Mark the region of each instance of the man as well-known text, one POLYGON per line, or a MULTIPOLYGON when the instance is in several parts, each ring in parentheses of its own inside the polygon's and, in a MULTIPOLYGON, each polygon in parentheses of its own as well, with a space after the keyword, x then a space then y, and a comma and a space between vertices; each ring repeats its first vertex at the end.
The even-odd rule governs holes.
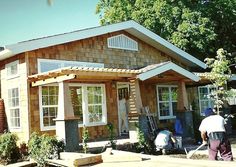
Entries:
POLYGON ((209 108, 204 111, 205 113, 205 117, 202 121, 199 128, 203 142, 207 144, 207 139, 208 141, 208 147, 209 159, 212 160, 217 160, 217 154, 219 150, 221 156, 224 161, 232 161, 233 159, 232 151, 231 150, 231 146, 226 134, 225 126, 225 122, 224 118, 219 115, 215 115, 212 109, 210 108, 209 108))
POLYGON ((156 146, 156 150, 159 151, 161 150, 164 155, 169 151, 174 148, 174 143, 176 143, 176 141, 173 135, 169 130, 165 129, 159 129, 159 133, 158 133, 154 142, 156 146))

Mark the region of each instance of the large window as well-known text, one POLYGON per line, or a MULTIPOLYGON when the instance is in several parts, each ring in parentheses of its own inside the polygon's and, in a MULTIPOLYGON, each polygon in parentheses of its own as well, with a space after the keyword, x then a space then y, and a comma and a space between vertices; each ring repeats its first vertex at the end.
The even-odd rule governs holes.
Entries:
MULTIPOLYGON (((75 116, 79 118, 79 125, 93 126, 100 125, 105 125, 107 122, 106 107, 105 90, 105 86, 102 84, 77 84, 73 83, 69 85, 72 102, 73 111, 75 116)), ((41 89, 42 108, 41 117, 43 118, 41 122, 43 126, 42 127, 43 130, 55 129, 55 121, 52 120, 56 117, 58 105, 58 86, 42 86, 41 89)))
POLYGON ((87 86, 86 90, 87 92, 87 107, 86 107, 88 114, 88 123, 91 124, 96 124, 102 122, 103 122, 103 92, 102 87, 98 86, 87 86))
POLYGON ((9 79, 19 76, 19 68, 18 70, 19 66, 19 61, 18 60, 13 62, 12 62, 8 64, 6 64, 7 75, 7 79, 9 79))
POLYGON ((41 89, 41 126, 42 126, 41 128, 45 130, 50 130, 50 129, 55 127, 55 123, 54 119, 55 119, 57 115, 58 105, 58 86, 42 86, 41 89))
POLYGON ((157 86, 157 91, 158 99, 157 97, 158 102, 158 106, 159 112, 158 111, 159 118, 160 120, 169 119, 175 118, 174 113, 177 109, 177 86, 167 86, 163 85, 165 86, 157 86))
POLYGON ((204 115, 204 110, 207 108, 213 108, 214 104, 213 100, 208 96, 216 89, 211 85, 206 85, 208 86, 204 86, 198 87, 199 101, 200 116, 201 115, 205 116, 204 115))
POLYGON ((10 127, 13 128, 20 128, 21 124, 20 117, 19 100, 19 89, 17 88, 11 88, 13 89, 8 89, 8 104, 10 116, 10 127))
POLYGON ((73 66, 88 67, 104 67, 104 64, 100 63, 85 62, 73 61, 58 60, 44 59, 38 59, 38 71, 39 73, 57 69, 62 68, 73 66))

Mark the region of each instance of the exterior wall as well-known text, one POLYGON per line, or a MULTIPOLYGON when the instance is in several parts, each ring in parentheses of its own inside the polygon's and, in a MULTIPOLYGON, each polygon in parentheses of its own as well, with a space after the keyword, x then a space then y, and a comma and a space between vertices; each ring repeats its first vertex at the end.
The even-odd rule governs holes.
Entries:
POLYGON ((16 56, 3 62, 1 62, 1 68, 2 66, 1 73, 1 96, 4 101, 5 109, 8 123, 10 122, 9 117, 10 119, 10 115, 8 105, 8 90, 9 88, 13 88, 18 86, 19 90, 19 105, 20 109, 21 127, 20 129, 13 129, 9 128, 10 132, 17 133, 18 136, 21 141, 27 141, 29 136, 28 125, 28 92, 27 87, 28 89, 27 76, 27 66, 24 58, 24 54, 20 54, 22 55, 16 56), (11 62, 16 61, 14 60, 19 60, 19 76, 14 78, 8 79, 7 80, 7 75, 5 65, 11 62))
MULTIPOLYGON (((13 61, 16 59, 20 59, 20 65, 21 75, 13 80, 9 81, 5 79, 6 71, 3 67, 1 71, 1 79, 2 89, 1 93, 3 98, 7 100, 7 87, 16 83, 20 83, 20 107, 21 111, 22 125, 21 132, 18 133, 21 138, 27 140, 29 135, 28 132, 28 116, 29 118, 29 133, 35 131, 43 133, 55 134, 55 131, 47 131, 41 132, 40 129, 39 95, 39 87, 30 87, 27 81, 27 75, 38 74, 37 59, 50 59, 63 60, 87 62, 104 63, 105 67, 118 68, 140 68, 150 64, 154 64, 170 60, 183 67, 183 65, 165 54, 142 41, 130 35, 124 31, 121 32, 111 33, 104 35, 73 42, 49 47, 27 52, 26 53, 17 55, 10 59, 4 60, 3 64, 13 61), (139 51, 132 51, 107 48, 107 38, 118 34, 124 34, 137 41, 138 43, 139 51), (27 98, 27 94, 29 94, 29 100, 27 98), (29 87, 28 92, 27 87, 29 87), (29 102, 29 107, 27 104, 29 102)), ((117 94, 116 89, 112 87, 110 82, 104 82, 106 85, 108 122, 111 122, 115 126, 116 134, 118 134, 118 123, 117 100, 117 94)), ((106 126, 96 126, 94 127, 89 127, 90 137, 94 139, 106 136, 108 133, 106 126)), ((156 90, 154 85, 150 85, 146 89, 142 88, 142 91, 147 92, 141 94, 150 94, 155 99, 156 90)), ((156 111, 156 101, 150 101, 146 98, 142 97, 146 105, 150 106, 151 111, 156 111)), ((83 130, 80 127, 80 136, 83 130)))

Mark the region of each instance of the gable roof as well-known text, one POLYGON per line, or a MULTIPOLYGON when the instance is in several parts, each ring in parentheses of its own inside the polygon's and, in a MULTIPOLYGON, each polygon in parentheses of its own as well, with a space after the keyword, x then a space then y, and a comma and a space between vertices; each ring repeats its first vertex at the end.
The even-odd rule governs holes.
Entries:
POLYGON ((10 45, 6 45, 4 50, 0 52, 0 60, 2 60, 13 56, 17 54, 37 49, 66 43, 84 39, 105 34, 109 33, 123 30, 156 48, 166 53, 179 61, 180 61, 193 67, 200 66, 198 67, 206 68, 205 63, 199 60, 193 56, 180 49, 172 44, 151 31, 139 24, 132 20, 128 21, 109 25, 90 28, 72 32, 41 38, 35 39, 14 44, 10 45))

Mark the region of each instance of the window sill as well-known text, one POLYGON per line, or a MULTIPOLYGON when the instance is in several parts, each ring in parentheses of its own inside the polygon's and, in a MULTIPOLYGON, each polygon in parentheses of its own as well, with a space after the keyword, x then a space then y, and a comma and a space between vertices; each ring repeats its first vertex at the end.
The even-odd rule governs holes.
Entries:
POLYGON ((159 120, 165 120, 172 119, 176 119, 176 116, 166 116, 164 117, 159 117, 159 120))
POLYGON ((16 75, 9 76, 5 79, 9 80, 17 78, 21 75, 18 74, 16 75))
POLYGON ((42 126, 41 131, 47 131, 56 130, 56 126, 51 126, 53 127, 43 127, 42 126))
POLYGON ((22 132, 22 131, 21 127, 17 127, 13 128, 15 127, 11 127, 9 128, 10 132, 22 132))
MULTIPOLYGON (((103 126, 108 124, 103 122, 102 122, 100 123, 95 123, 91 124, 93 123, 87 124, 85 124, 86 127, 99 126, 103 126)), ((83 125, 81 124, 79 124, 79 127, 83 127, 83 125)))

